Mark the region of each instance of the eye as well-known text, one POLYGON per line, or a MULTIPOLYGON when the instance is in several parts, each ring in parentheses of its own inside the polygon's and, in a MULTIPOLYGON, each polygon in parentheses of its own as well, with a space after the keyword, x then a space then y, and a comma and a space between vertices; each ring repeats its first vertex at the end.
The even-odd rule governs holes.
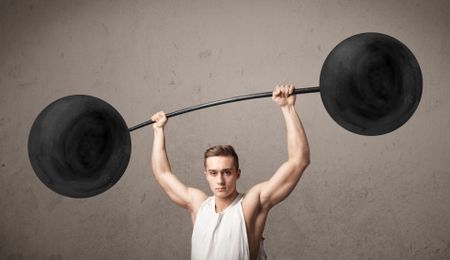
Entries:
POLYGON ((208 173, 212 176, 215 176, 217 173, 215 171, 211 171, 208 173))
POLYGON ((231 174, 231 171, 225 171, 225 175, 228 176, 232 175, 231 174))

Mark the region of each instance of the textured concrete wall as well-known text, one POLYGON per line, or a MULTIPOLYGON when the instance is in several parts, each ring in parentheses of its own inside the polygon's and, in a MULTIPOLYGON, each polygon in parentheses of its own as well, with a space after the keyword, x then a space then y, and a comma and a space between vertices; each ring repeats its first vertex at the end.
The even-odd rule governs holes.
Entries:
MULTIPOLYGON (((271 212, 265 231, 267 252, 271 259, 450 259, 450 87, 450 1, 311 1, 181 1, 27 1, 1 0, 0 8, 0 259, 188 259, 190 252, 191 223, 187 213, 170 203, 152 178, 149 160, 150 147, 153 135, 151 126, 132 133, 133 150, 129 167, 119 183, 105 193, 89 199, 69 199, 48 190, 36 177, 28 161, 27 142, 29 130, 38 113, 53 100, 71 94, 88 94, 102 98, 114 106, 131 126, 146 120, 158 110, 171 111, 191 105, 237 95, 271 90, 276 83, 294 83, 297 87, 316 86, 324 59, 338 42, 356 33, 371 31, 383 32, 402 40, 414 52, 422 68, 424 80, 423 98, 417 112, 403 127, 392 133, 377 137, 358 136, 342 129, 326 113, 318 94, 299 96, 297 107, 306 128, 312 151, 312 164, 291 196, 271 212)), ((174 172, 187 184, 209 191, 202 174, 202 153, 210 144, 231 143, 240 154, 243 174, 239 186, 240 192, 268 178, 286 157, 285 131, 280 111, 269 99, 232 104, 191 113, 171 119, 168 126, 168 148, 174 172)))

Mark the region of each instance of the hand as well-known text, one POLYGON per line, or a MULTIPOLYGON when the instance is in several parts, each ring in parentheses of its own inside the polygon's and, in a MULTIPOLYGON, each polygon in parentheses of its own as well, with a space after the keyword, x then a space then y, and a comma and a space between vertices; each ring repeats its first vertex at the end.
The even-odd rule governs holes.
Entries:
POLYGON ((162 111, 155 113, 151 118, 151 120, 155 121, 154 125, 153 123, 153 128, 155 129, 160 128, 164 128, 165 125, 168 119, 167 120, 166 114, 162 111))
POLYGON ((282 107, 286 106, 287 105, 294 105, 296 100, 296 95, 292 95, 295 89, 296 88, 292 85, 277 85, 274 90, 272 96, 272 100, 276 103, 282 107))

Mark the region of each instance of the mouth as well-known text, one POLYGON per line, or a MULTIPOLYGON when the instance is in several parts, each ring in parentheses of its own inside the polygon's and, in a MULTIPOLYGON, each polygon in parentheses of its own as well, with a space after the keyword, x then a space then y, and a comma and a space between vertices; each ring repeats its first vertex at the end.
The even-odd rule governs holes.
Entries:
POLYGON ((224 192, 225 190, 225 188, 216 188, 215 190, 218 192, 224 192))

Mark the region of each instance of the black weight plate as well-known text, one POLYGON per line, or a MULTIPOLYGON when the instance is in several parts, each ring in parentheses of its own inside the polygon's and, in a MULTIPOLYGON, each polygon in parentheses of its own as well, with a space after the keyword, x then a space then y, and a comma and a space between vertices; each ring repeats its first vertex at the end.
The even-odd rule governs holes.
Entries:
POLYGON ((43 183, 52 190, 62 195, 75 198, 82 198, 94 196, 103 192, 111 187, 118 181, 125 171, 129 161, 131 152, 131 141, 129 131, 123 118, 112 106, 99 98, 83 95, 74 95, 61 98, 48 105, 38 116, 33 124, 29 135, 28 150, 31 164, 36 174, 43 183))
POLYGON ((363 135, 379 135, 388 133, 400 127, 413 115, 420 101, 422 92, 422 74, 418 63, 412 52, 402 43, 396 39, 387 35, 378 33, 362 33, 348 38, 337 45, 327 57, 322 68, 320 78, 320 91, 322 100, 326 109, 330 115, 339 125, 352 132, 363 135))

